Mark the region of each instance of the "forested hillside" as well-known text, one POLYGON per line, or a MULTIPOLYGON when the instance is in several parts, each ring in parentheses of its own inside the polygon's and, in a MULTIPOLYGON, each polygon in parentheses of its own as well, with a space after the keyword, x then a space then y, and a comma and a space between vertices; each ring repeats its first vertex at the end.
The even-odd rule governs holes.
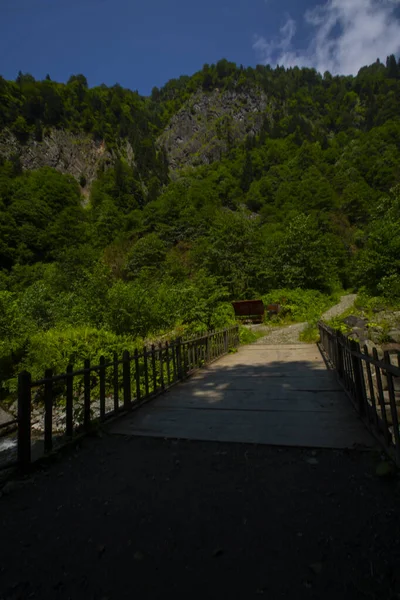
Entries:
POLYGON ((149 98, 117 86, 89 88, 84 75, 72 76, 67 84, 55 83, 48 76, 43 82, 21 72, 14 83, 0 78, 0 374, 4 390, 13 390, 15 372, 24 367, 39 371, 45 366, 61 368, 90 354, 93 358, 175 328, 197 330, 224 326, 233 320, 229 300, 270 294, 290 296, 290 290, 315 290, 313 304, 323 307, 330 302, 326 297, 344 288, 365 289, 368 293, 394 300, 400 298, 400 187, 400 66, 392 55, 385 65, 378 62, 362 69, 356 77, 335 77, 307 69, 260 66, 246 69, 224 60, 193 75, 168 82, 163 89, 154 88, 149 98), (55 131, 68 132, 70 145, 88 143, 94 152, 100 147, 95 179, 83 167, 81 172, 57 158, 62 149, 54 145, 55 131), (40 151, 42 164, 54 165, 31 170, 40 151), (46 149, 51 148, 51 160, 46 164, 46 149))

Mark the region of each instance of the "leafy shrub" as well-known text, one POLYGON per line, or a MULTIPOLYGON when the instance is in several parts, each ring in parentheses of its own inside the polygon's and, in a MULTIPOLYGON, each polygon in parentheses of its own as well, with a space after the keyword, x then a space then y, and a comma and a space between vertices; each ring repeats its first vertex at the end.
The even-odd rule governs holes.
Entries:
POLYGON ((320 339, 319 330, 316 323, 314 322, 310 322, 312 323, 308 323, 306 327, 300 332, 299 339, 302 342, 311 343, 315 343, 319 341, 320 339))
MULTIPOLYGON (((90 358, 92 365, 98 365, 102 355, 111 360, 114 351, 121 357, 124 350, 133 351, 142 347, 142 340, 136 340, 129 336, 118 336, 106 330, 83 327, 72 327, 64 329, 52 329, 48 331, 34 334, 29 341, 25 356, 16 367, 15 373, 25 370, 30 372, 34 380, 43 377, 46 369, 52 367, 54 374, 65 372, 67 365, 71 364, 77 369, 83 366, 84 360, 90 358)), ((16 391, 17 381, 15 377, 6 382, 10 392, 16 391)))
POLYGON ((400 299, 396 299, 395 297, 375 296, 371 295, 363 289, 356 298, 354 307, 356 312, 351 314, 365 314, 368 318, 372 318, 375 313, 386 310, 395 310, 400 308, 400 299))
POLYGON ((211 329, 216 330, 224 328, 235 325, 236 321, 234 311, 231 303, 220 303, 215 309, 212 313, 211 318, 210 325, 211 323, 211 329))
POLYGON ((262 297, 265 306, 271 304, 281 304, 282 310, 278 317, 278 321, 290 321, 295 322, 316 321, 321 315, 338 301, 338 295, 327 295, 317 290, 289 289, 279 289, 271 291, 262 297))
POLYGON ((383 277, 380 282, 377 286, 378 291, 381 293, 384 298, 394 301, 400 301, 400 275, 396 274, 391 275, 383 277))
POLYGON ((265 336, 265 332, 257 330, 253 330, 240 325, 239 328, 239 340, 241 345, 245 345, 254 343, 260 338, 265 336))

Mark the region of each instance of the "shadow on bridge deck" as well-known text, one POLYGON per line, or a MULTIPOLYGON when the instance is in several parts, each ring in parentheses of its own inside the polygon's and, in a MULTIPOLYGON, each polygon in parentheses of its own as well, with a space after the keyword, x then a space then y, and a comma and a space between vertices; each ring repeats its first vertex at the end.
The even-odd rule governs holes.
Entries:
POLYGON ((317 347, 301 345, 283 346, 254 346, 241 347, 237 353, 226 356, 168 392, 112 426, 111 432, 117 434, 229 442, 237 442, 287 446, 339 448, 370 447, 374 445, 374 441, 361 423, 332 371, 328 370, 317 347))
POLYGON ((0 498, 1 541, 0 548, 0 597, 5 600, 99 600, 164 599, 168 594, 178 598, 239 599, 264 597, 303 600, 337 600, 394 599, 400 597, 399 563, 400 559, 399 477, 381 479, 374 474, 380 454, 343 450, 284 448, 271 445, 191 441, 151 437, 177 433, 229 438, 243 429, 248 438, 281 441, 311 422, 329 436, 328 422, 343 427, 352 443, 362 430, 349 404, 314 348, 308 349, 309 354, 296 355, 296 349, 270 349, 269 356, 258 349, 244 348, 237 354, 228 356, 117 424, 114 428, 138 435, 109 435, 81 440, 83 446, 9 491, 0 498))

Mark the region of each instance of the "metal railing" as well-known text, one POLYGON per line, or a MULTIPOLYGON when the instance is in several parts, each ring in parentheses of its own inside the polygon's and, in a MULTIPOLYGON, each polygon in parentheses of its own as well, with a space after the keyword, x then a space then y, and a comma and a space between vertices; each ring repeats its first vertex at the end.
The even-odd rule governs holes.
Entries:
POLYGON ((98 365, 92 366, 89 359, 85 360, 82 369, 74 370, 73 365, 68 366, 65 373, 55 375, 51 369, 47 369, 42 379, 33 381, 30 373, 25 371, 18 375, 18 406, 17 465, 23 469, 28 468, 32 460, 32 442, 36 440, 36 446, 41 446, 39 456, 51 452, 55 445, 60 446, 72 439, 77 434, 83 434, 91 430, 95 424, 129 411, 146 401, 158 395, 196 370, 214 361, 239 344, 239 326, 183 340, 179 338, 171 342, 136 350, 132 355, 126 350, 120 359, 115 353, 112 360, 101 357, 98 365), (59 423, 55 425, 55 416, 59 423))
POLYGON ((362 420, 387 453, 400 467, 400 439, 399 426, 400 404, 400 378, 400 353, 385 351, 383 357, 379 356, 377 349, 373 348, 371 356, 365 344, 362 349, 357 341, 351 340, 339 331, 333 330, 321 321, 319 327, 321 347, 338 373, 339 378, 345 388, 362 420))

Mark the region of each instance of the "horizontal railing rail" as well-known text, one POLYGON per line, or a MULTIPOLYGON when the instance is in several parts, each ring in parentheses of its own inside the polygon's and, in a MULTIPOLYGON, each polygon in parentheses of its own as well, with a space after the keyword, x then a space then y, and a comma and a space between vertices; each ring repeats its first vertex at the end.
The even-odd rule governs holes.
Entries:
POLYGON ((100 357, 99 364, 92 365, 89 359, 85 359, 83 367, 75 370, 70 364, 64 373, 58 374, 47 368, 42 378, 33 381, 30 372, 24 371, 18 376, 17 463, 22 469, 26 469, 32 461, 32 448, 40 456, 69 441, 76 435, 90 431, 95 424, 129 411, 166 390, 198 369, 214 361, 239 344, 239 326, 229 328, 186 339, 178 339, 138 350, 131 354, 126 350, 121 357, 114 353, 112 360, 100 357))
POLYGON ((323 322, 319 322, 320 345, 325 354, 337 372, 339 378, 351 399, 357 411, 370 431, 381 444, 386 452, 400 467, 400 434, 399 429, 400 407, 400 353, 396 350, 392 352, 387 351, 383 352, 383 357, 379 356, 377 348, 373 348, 371 357, 368 347, 364 345, 362 349, 357 341, 351 340, 341 332, 332 329, 323 322))

